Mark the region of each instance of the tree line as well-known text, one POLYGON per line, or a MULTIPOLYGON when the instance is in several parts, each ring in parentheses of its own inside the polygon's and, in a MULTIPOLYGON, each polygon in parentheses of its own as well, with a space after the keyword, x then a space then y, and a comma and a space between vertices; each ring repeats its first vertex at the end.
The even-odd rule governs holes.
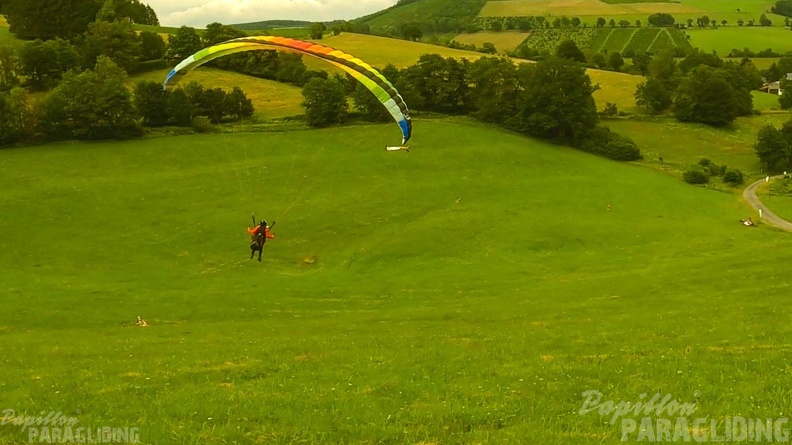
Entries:
MULTIPOLYGON (((148 68, 162 69, 168 66, 163 58, 170 57, 172 62, 183 51, 195 52, 206 46, 238 35, 239 31, 217 24, 209 25, 203 39, 192 29, 183 29, 167 46, 159 35, 150 32, 136 33, 124 5, 140 5, 136 1, 107 0, 83 32, 66 39, 64 34, 47 39, 37 38, 19 45, 0 44, 0 145, 71 139, 124 139, 142 135, 145 126, 157 127, 165 125, 190 126, 204 131, 213 124, 248 118, 254 113, 252 103, 238 87, 229 92, 215 88, 206 88, 194 83, 171 92, 164 91, 160 82, 139 82, 132 92, 127 85, 128 73, 148 68), (31 92, 41 93, 36 100, 32 100, 31 92)), ((279 63, 279 68, 288 67, 288 63, 279 63)), ((43 6, 42 13, 50 13, 43 6)))
POLYGON ((133 23, 152 25, 159 25, 159 21, 153 9, 148 5, 142 3, 138 0, 60 0, 56 1, 40 0, 4 0, 3 11, 9 24, 10 31, 20 38, 30 40, 38 39, 47 40, 58 38, 65 39, 72 39, 86 32, 90 24, 98 20, 110 21, 126 19, 133 23))
MULTIPOLYGON (((724 61, 715 55, 694 50, 678 63, 670 52, 661 52, 645 60, 640 68, 648 79, 639 85, 635 94, 636 104, 645 108, 649 114, 656 114, 671 109, 678 120, 684 122, 698 122, 718 126, 725 125, 732 122, 739 116, 745 116, 753 114, 753 98, 751 91, 759 89, 763 84, 763 74, 772 75, 780 69, 792 67, 792 58, 784 58, 766 70, 760 72, 747 57, 739 62, 724 61)), ((790 108, 789 97, 780 96, 781 107, 790 108)))
MULTIPOLYGON (((525 135, 566 144, 582 150, 614 159, 627 161, 641 159, 640 151, 631 139, 612 132, 601 124, 593 96, 598 87, 592 84, 582 65, 566 59, 554 57, 537 63, 516 65, 508 58, 485 57, 472 62, 431 54, 422 56, 416 64, 400 70, 390 64, 381 70, 382 74, 392 82, 412 110, 471 116, 483 122, 491 123, 525 135)), ((374 95, 352 78, 340 76, 311 79, 303 88, 304 104, 309 125, 320 127, 344 122, 350 116, 347 97, 353 98, 355 110, 364 120, 387 121, 391 118, 374 95)))

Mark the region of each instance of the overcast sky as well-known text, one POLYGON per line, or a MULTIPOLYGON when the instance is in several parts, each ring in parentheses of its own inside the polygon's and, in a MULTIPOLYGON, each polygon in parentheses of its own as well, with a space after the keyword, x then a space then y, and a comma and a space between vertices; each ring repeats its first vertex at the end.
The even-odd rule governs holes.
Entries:
POLYGON ((204 27, 207 23, 218 22, 225 24, 241 23, 281 19, 316 21, 324 21, 356 18, 392 6, 397 0, 142 0, 154 9, 162 26, 183 26, 204 27))

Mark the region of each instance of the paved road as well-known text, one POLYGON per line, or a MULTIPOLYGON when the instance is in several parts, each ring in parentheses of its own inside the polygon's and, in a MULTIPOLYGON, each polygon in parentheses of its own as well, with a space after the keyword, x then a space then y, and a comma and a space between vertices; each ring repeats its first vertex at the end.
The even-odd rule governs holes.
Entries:
MULTIPOLYGON (((762 179, 748 186, 743 193, 743 197, 750 206, 758 212, 760 208, 762 212, 762 217, 761 219, 764 223, 792 232, 792 223, 778 216, 765 206, 759 199, 756 193, 756 189, 766 180, 762 179)), ((783 177, 781 175, 771 177, 772 180, 783 177)))

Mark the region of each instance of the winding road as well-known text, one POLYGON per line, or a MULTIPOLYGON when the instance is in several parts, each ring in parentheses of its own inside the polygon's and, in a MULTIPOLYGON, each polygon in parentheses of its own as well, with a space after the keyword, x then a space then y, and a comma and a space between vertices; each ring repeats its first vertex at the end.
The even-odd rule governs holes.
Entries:
MULTIPOLYGON (((759 199, 756 193, 756 189, 767 180, 763 179, 753 183, 746 188, 743 193, 743 197, 750 206, 757 211, 761 210, 762 214, 761 220, 768 224, 782 229, 787 231, 792 232, 792 223, 778 216, 764 205, 759 199)), ((783 177, 782 175, 770 177, 771 180, 783 177)))

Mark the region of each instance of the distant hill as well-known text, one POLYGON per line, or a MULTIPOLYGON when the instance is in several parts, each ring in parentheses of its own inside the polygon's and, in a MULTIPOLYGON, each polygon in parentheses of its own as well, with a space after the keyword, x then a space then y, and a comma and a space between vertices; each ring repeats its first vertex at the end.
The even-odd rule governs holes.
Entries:
POLYGON ((242 30, 263 30, 277 28, 307 28, 314 22, 294 20, 265 20, 267 21, 252 22, 248 23, 236 24, 229 25, 242 30))
POLYGON ((485 4, 487 0, 401 0, 395 5, 375 13, 356 19, 355 22, 368 24, 372 32, 376 33, 391 32, 398 29, 402 24, 411 23, 422 25, 423 29, 429 30, 433 28, 437 32, 458 31, 474 20, 485 4))

